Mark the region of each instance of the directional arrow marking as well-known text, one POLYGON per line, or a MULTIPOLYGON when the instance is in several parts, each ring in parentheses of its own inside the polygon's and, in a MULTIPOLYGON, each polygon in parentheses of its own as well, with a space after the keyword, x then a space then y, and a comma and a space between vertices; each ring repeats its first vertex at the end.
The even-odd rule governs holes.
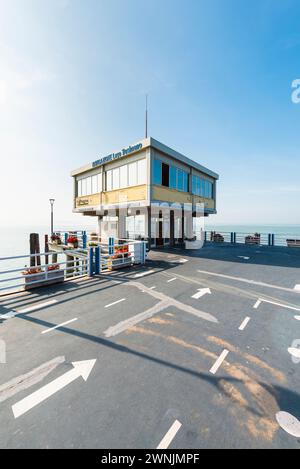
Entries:
POLYGON ((97 359, 92 359, 94 360, 90 360, 75 362, 72 363, 74 369, 72 369, 50 383, 41 388, 12 406, 12 410, 15 418, 17 418, 30 410, 57 392, 62 389, 75 380, 81 376, 86 382, 92 369, 97 359))
POLYGON ((198 299, 205 295, 206 294, 211 294, 211 290, 208 288, 202 288, 197 290, 199 291, 193 295, 192 298, 197 299, 198 299))

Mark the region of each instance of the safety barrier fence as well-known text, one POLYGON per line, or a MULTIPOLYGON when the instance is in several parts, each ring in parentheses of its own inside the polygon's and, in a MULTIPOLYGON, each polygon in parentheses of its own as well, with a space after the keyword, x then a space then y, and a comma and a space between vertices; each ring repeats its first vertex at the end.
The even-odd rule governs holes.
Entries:
POLYGON ((252 245, 273 246, 298 247, 300 248, 300 236, 292 233, 288 234, 260 233, 238 232, 209 231, 205 231, 205 242, 221 243, 240 244, 252 245))
POLYGON ((102 243, 94 241, 94 245, 86 248, 66 249, 58 245, 55 251, 50 250, 46 252, 9 257, 0 258, 0 294, 23 290, 29 290, 36 287, 44 285, 50 285, 83 276, 92 276, 120 268, 137 264, 144 264, 146 260, 146 242, 142 241, 126 240, 116 240, 113 238, 109 238, 108 242, 102 243), (32 257, 35 260, 34 265, 29 267, 23 263, 31 264, 32 257))

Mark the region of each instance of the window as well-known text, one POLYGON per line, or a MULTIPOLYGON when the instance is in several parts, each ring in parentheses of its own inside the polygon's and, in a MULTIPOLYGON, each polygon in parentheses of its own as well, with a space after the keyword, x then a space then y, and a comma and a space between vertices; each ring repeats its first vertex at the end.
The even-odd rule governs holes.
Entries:
POLYGON ((188 192, 189 191, 188 182, 189 178, 188 174, 184 171, 183 172, 183 190, 184 192, 188 192))
POLYGON ((77 195, 79 198, 82 194, 82 182, 80 179, 77 183, 77 195))
POLYGON ((179 191, 183 191, 183 171, 180 169, 178 169, 177 174, 177 187, 179 191))
POLYGON ((192 181, 192 190, 193 194, 206 198, 213 198, 213 183, 207 180, 194 175, 193 174, 192 181))
POLYGON ((98 179, 98 192, 102 192, 102 173, 101 173, 97 175, 98 179))
POLYGON ((137 161, 137 184, 146 184, 146 159, 142 159, 142 160, 137 161))
POLYGON ((162 185, 166 187, 169 187, 169 165, 165 163, 162 163, 162 185))
POLYGON ((120 188, 124 188, 128 186, 128 166, 126 165, 124 165, 120 167, 120 188))
POLYGON ((133 186, 137 184, 137 165, 135 161, 134 163, 132 163, 128 164, 128 184, 129 186, 133 186))
POLYGON ((113 190, 119 189, 120 183, 120 169, 119 167, 112 170, 112 186, 113 190))
POLYGON ((177 189, 177 168, 173 166, 170 166, 170 188, 175 189, 177 189))
POLYGON ((93 177, 92 175, 92 193, 94 194, 98 192, 98 175, 94 175, 93 177))
POLYGON ((112 172, 111 170, 106 172, 106 190, 108 191, 112 190, 112 172))
POLYGON ((162 181, 162 163, 160 160, 154 159, 153 168, 153 183, 156 184, 161 185, 162 181))

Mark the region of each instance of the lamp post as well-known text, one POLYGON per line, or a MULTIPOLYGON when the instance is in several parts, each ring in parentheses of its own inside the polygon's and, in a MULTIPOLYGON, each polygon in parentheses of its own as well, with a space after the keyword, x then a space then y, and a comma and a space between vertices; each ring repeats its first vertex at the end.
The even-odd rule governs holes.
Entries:
POLYGON ((49 200, 51 208, 51 235, 53 235, 53 208, 55 200, 55 199, 50 198, 49 200))

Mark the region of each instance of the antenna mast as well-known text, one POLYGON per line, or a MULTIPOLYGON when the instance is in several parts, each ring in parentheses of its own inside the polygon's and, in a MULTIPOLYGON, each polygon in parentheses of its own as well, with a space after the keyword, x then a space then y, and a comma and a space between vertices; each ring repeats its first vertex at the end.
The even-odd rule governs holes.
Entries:
POLYGON ((148 94, 146 94, 146 103, 145 120, 145 138, 148 138, 148 94))

